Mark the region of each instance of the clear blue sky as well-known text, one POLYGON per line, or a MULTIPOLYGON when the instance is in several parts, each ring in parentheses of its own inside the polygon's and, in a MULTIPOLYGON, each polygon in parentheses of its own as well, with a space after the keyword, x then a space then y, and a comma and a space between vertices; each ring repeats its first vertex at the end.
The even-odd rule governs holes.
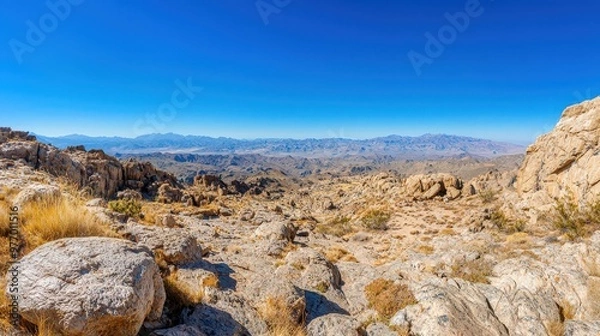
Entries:
POLYGON ((262 17, 254 0, 69 0, 49 0, 64 5, 52 10, 45 1, 0 0, 0 120, 0 124, 51 136, 72 134, 133 136, 149 132, 174 133, 245 138, 268 137, 324 137, 339 136, 359 138, 397 134, 449 133, 526 143, 554 126, 563 108, 585 98, 600 95, 600 3, 596 0, 482 0, 476 10, 470 7, 469 25, 459 20, 462 32, 447 36, 443 52, 430 53, 429 63, 421 65, 419 76, 407 54, 412 50, 426 57, 426 32, 435 35, 449 23, 445 13, 465 12, 473 0, 386 1, 382 0, 266 0, 261 3, 262 17), (179 95, 177 80, 184 84, 190 79, 195 89, 179 95))

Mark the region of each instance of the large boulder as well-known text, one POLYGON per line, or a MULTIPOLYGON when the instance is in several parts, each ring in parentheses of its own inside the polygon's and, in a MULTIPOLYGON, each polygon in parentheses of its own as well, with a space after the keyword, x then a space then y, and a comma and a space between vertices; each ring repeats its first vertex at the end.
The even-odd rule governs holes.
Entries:
POLYGON ((437 196, 446 196, 450 189, 452 198, 458 198, 463 187, 463 181, 455 176, 448 174, 441 173, 439 174, 433 174, 427 175, 421 174, 417 175, 413 175, 407 178, 404 185, 404 193, 409 197, 424 199, 431 199, 437 196))
MULTIPOLYGON (((594 99, 570 107, 565 110, 553 131, 538 138, 536 142, 527 149, 527 154, 518 174, 516 188, 519 193, 529 199, 534 199, 539 203, 550 202, 554 199, 562 198, 571 192, 576 201, 593 201, 600 193, 600 97, 594 99)), ((535 207, 544 204, 530 204, 535 207)))
POLYGON ((307 336, 336 336, 340 335, 349 336, 358 336, 360 335, 359 331, 361 326, 357 320, 348 315, 336 314, 329 314, 322 316, 315 319, 310 322, 307 327, 307 336))
POLYGON ((165 293, 159 270, 150 251, 146 248, 123 240, 107 238, 75 238, 59 240, 43 245, 24 257, 19 264, 19 296, 18 300, 21 317, 35 324, 46 323, 54 334, 69 336, 133 336, 137 334, 145 320, 151 321, 160 318, 165 298, 165 293))

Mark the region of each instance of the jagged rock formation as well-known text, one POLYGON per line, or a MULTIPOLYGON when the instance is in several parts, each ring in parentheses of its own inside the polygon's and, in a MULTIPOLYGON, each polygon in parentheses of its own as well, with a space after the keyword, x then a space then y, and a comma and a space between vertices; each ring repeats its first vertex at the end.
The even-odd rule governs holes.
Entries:
POLYGON ((571 193, 576 201, 592 201, 600 196, 600 96, 598 98, 569 107, 563 113, 560 120, 553 131, 538 138, 536 142, 528 148, 526 157, 519 172, 516 188, 520 195, 535 201, 539 205, 564 197, 571 193))
POLYGON ((9 128, 0 128, 0 159, 15 161, 21 161, 33 169, 45 171, 56 177, 63 177, 81 187, 85 187, 93 197, 111 198, 115 196, 118 191, 127 188, 138 191, 150 197, 154 197, 157 193, 160 185, 167 184, 173 187, 178 187, 177 179, 171 174, 158 170, 148 163, 140 163, 133 160, 129 160, 123 164, 113 157, 106 155, 102 150, 94 150, 86 151, 82 146, 70 147, 63 151, 55 147, 37 142, 34 136, 30 136, 27 132, 21 132, 13 131, 9 128))

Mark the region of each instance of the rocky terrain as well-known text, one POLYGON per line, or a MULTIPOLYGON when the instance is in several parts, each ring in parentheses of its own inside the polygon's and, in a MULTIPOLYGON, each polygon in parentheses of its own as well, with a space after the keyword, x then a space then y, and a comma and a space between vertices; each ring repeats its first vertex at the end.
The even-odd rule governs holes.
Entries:
MULTIPOLYGON (((280 171, 261 171, 228 179, 204 172, 184 184, 170 174, 135 160, 121 162, 98 151, 86 151, 80 147, 63 150, 40 143, 26 133, 2 129, 0 133, 0 203, 5 209, 17 204, 22 212, 23 241, 18 251, 22 256, 18 279, 20 324, 15 328, 0 320, 6 335, 150 335, 155 336, 304 335, 317 336, 462 335, 533 335, 600 336, 600 162, 600 98, 567 108, 555 129, 530 146, 520 168, 497 164, 478 174, 459 174, 455 171, 429 170, 429 162, 419 171, 383 170, 353 174, 342 173, 299 178, 280 171), (56 214, 56 234, 47 233, 34 215, 39 203, 51 209, 57 201, 78 206, 74 221, 56 214), (68 224, 78 230, 58 230, 68 224), (91 221, 93 226, 76 226, 91 221)), ((0 222, 3 245, 12 232, 7 223, 0 222)), ((1 252, 2 272, 9 270, 7 251, 1 252)), ((54 215, 44 211, 42 223, 54 223, 54 215)), ((7 271, 6 288, 9 293, 13 275, 7 271)), ((9 295, 2 304, 12 302, 9 295)))
POLYGON ((523 155, 500 156, 492 158, 482 158, 465 155, 457 157, 426 160, 410 160, 386 156, 357 156, 322 158, 310 158, 290 156, 267 156, 255 154, 249 155, 210 155, 151 153, 147 154, 116 155, 118 159, 125 160, 132 158, 139 161, 150 162, 156 167, 173 173, 180 179, 191 184, 196 175, 220 175, 223 180, 228 182, 237 179, 244 179, 261 174, 269 174, 277 172, 297 181, 312 179, 363 175, 384 172, 406 176, 423 173, 429 174, 440 173, 450 173, 466 180, 494 170, 504 171, 518 169, 523 159, 523 155))

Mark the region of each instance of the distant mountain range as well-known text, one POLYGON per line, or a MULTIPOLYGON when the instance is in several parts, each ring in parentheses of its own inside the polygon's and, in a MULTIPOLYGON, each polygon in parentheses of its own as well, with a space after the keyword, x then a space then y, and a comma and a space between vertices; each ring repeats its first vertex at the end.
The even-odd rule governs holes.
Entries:
POLYGON ((282 156, 286 155, 317 158, 322 157, 372 156, 390 156, 396 158, 416 159, 423 158, 438 158, 468 156, 479 157, 494 157, 503 155, 522 154, 525 150, 524 146, 488 140, 460 136, 427 134, 415 137, 393 135, 385 137, 361 140, 338 138, 312 139, 266 139, 244 140, 229 138, 215 138, 203 136, 186 136, 170 133, 166 134, 151 134, 133 138, 111 137, 92 137, 81 135, 71 135, 59 137, 48 137, 41 135, 36 135, 39 141, 63 148, 82 145, 87 149, 101 149, 110 154, 143 154, 148 153, 199 154, 259 154, 267 156, 282 156))

